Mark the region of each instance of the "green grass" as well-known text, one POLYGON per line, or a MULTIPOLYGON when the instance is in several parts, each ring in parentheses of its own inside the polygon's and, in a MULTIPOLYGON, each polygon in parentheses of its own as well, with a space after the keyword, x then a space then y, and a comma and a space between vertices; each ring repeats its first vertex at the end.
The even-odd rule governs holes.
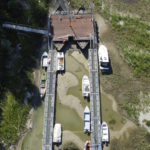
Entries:
POLYGON ((138 77, 144 78, 145 77, 150 77, 150 48, 149 50, 150 44, 150 35, 148 32, 148 31, 150 28, 150 26, 147 24, 143 22, 142 22, 138 19, 127 17, 122 17, 118 15, 112 15, 111 18, 111 23, 114 31, 117 33, 116 40, 121 51, 124 55, 124 57, 132 67, 133 69, 134 74, 138 77), (121 25, 120 26, 119 21, 123 21, 125 25, 121 25))
POLYGON ((150 11, 149 13, 150 5, 150 1, 148 0, 130 0, 126 1, 120 0, 111 0, 107 1, 103 1, 103 2, 105 5, 106 6, 110 9, 111 6, 111 9, 112 13, 121 12, 119 13, 126 14, 132 14, 130 15, 138 17, 141 19, 139 20, 150 21, 150 11))
POLYGON ((39 107, 37 108, 39 109, 35 110, 34 114, 33 118, 34 116, 33 123, 33 127, 31 131, 27 134, 23 141, 22 148, 22 150, 41 150, 42 148, 42 141, 43 133, 42 135, 43 131, 43 124, 44 108, 44 103, 41 103, 43 104, 39 107))

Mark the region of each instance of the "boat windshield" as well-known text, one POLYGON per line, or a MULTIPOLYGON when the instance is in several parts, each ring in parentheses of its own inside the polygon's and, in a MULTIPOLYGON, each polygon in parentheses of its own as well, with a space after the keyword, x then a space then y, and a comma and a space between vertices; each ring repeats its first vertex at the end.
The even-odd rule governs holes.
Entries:
POLYGON ((109 67, 109 63, 107 62, 101 62, 101 66, 104 67, 109 67))
POLYGON ((43 60, 45 58, 47 58, 47 56, 43 56, 43 60))

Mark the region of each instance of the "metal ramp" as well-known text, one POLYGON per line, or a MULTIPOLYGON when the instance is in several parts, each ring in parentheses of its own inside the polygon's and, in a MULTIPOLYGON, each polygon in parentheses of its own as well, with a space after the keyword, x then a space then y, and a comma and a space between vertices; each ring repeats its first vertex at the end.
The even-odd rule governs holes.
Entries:
POLYGON ((97 49, 89 49, 89 59, 90 77, 90 96, 91 114, 91 134, 92 150, 102 150, 101 133, 101 123, 100 100, 100 96, 99 81, 98 66, 98 62, 97 49))
POLYGON ((56 78, 56 65, 57 61, 56 60, 56 56, 57 52, 54 50, 49 50, 50 61, 50 65, 48 66, 47 73, 47 81, 46 94, 45 103, 44 118, 43 135, 43 141, 42 150, 53 150, 53 132, 54 118, 55 102, 56 78))
MULTIPOLYGON (((34 28, 29 26, 19 25, 12 23, 4 23, 3 22, 2 27, 11 29, 23 31, 27 32, 31 32, 45 35, 48 35, 48 29, 42 29, 34 28)), ((49 35, 51 35, 50 32, 49 35)))

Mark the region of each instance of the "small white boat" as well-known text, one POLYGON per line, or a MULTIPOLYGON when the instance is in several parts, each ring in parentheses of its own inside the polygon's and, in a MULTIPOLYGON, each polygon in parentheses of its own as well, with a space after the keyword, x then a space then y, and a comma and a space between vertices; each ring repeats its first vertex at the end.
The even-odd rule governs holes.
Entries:
POLYGON ((100 45, 99 48, 98 53, 99 57, 99 61, 100 69, 103 71, 107 71, 110 69, 109 66, 110 61, 109 63, 109 57, 107 48, 103 45, 100 45))
POLYGON ((84 112, 84 131, 88 133, 90 132, 90 111, 88 106, 86 106, 84 112))
POLYGON ((40 88, 40 95, 42 99, 45 95, 46 91, 46 72, 43 70, 41 74, 40 88))
POLYGON ((88 97, 90 93, 90 85, 88 76, 84 75, 82 79, 82 94, 84 97, 88 97))
POLYGON ((58 52, 57 55, 57 70, 62 71, 64 70, 64 53, 62 52, 58 52))
POLYGON ((47 68, 48 66, 48 53, 45 51, 42 56, 41 60, 41 64, 43 68, 47 68))
POLYGON ((102 125, 102 142, 103 142, 108 144, 109 142, 109 135, 108 126, 106 122, 103 122, 102 125))
POLYGON ((54 128, 53 137, 53 142, 56 143, 61 143, 61 131, 62 133, 61 128, 61 124, 55 124, 54 128))

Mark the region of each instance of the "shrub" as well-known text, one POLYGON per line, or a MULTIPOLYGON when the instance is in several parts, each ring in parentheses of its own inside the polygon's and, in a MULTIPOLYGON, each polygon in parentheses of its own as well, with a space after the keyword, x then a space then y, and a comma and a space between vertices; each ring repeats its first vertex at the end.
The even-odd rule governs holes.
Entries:
POLYGON ((150 120, 146 120, 146 124, 149 128, 150 126, 150 120))
POLYGON ((63 149, 64 150, 79 150, 78 146, 74 143, 72 142, 68 142, 64 144, 63 149))

